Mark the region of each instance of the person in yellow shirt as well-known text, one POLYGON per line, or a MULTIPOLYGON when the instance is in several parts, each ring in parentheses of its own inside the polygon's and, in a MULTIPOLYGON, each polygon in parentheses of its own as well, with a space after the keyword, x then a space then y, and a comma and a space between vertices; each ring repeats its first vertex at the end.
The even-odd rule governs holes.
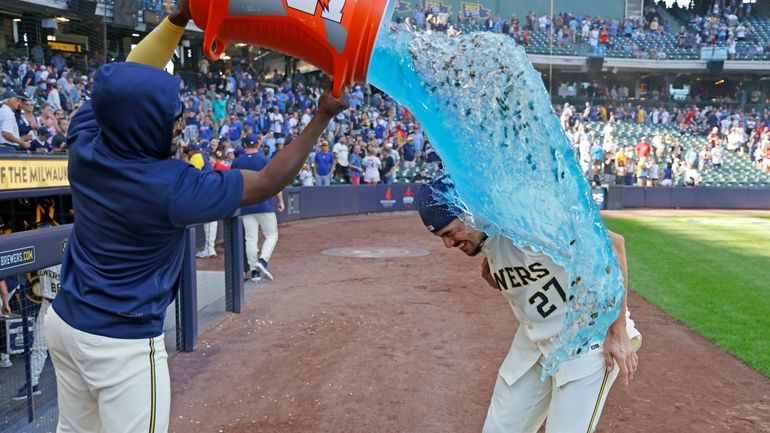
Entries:
MULTIPOLYGON (((204 171, 209 171, 213 170, 213 166, 208 155, 202 151, 210 146, 205 142, 201 145, 195 144, 188 146, 189 163, 199 170, 204 171)), ((217 255, 215 248, 218 225, 217 220, 203 225, 205 240, 204 248, 196 253, 196 258, 203 258, 216 257, 217 255)))
POLYGON ((636 113, 636 123, 639 124, 643 124, 645 121, 645 112, 642 106, 639 106, 636 113))
POLYGON ((615 155, 615 163, 616 167, 623 166, 627 165, 626 164, 626 154, 625 147, 619 147, 615 155))
POLYGON ((194 144, 187 147, 188 151, 189 163, 199 170, 204 171, 208 171, 213 169, 208 156, 202 152, 202 146, 194 144))

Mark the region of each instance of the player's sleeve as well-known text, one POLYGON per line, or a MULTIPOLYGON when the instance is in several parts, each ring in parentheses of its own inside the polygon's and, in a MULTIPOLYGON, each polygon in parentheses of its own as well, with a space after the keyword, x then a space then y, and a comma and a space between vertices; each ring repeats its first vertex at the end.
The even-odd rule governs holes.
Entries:
POLYGON ((171 58, 186 28, 177 26, 170 22, 168 18, 166 18, 133 49, 126 60, 132 62, 148 65, 163 69, 171 58))
POLYGON ((243 178, 240 170, 220 171, 199 171, 189 165, 182 173, 172 193, 168 211, 170 220, 174 226, 181 227, 214 221, 232 216, 239 207, 243 192, 243 178))

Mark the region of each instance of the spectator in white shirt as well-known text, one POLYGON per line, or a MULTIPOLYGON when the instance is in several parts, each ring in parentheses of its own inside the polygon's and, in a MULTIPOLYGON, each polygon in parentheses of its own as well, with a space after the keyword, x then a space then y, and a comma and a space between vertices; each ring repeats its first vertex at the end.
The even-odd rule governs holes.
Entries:
POLYGON ((284 137, 284 117, 280 112, 278 107, 274 107, 273 112, 269 114, 270 130, 275 135, 276 139, 284 137))
POLYGON ((314 177, 309 164, 305 163, 301 171, 300 170, 299 178, 301 182, 303 187, 314 186, 314 177))
POLYGON ((333 145, 332 151, 335 157, 335 163, 334 176, 345 179, 346 182, 349 182, 349 175, 348 171, 349 161, 349 150, 346 137, 342 136, 337 143, 333 145))
POLYGON ((51 105, 55 112, 62 110, 61 99, 60 92, 59 91, 60 87, 55 80, 49 80, 49 84, 50 90, 48 94, 47 103, 51 105))
POLYGON ((719 143, 717 143, 711 150, 711 163, 714 169, 720 169, 723 162, 724 153, 719 143))
POLYGON ((14 111, 18 110, 23 100, 27 99, 25 95, 20 95, 10 90, 6 90, 1 97, 4 104, 0 108, 0 151, 12 151, 25 150, 30 148, 30 143, 25 141, 20 138, 18 125, 14 111))

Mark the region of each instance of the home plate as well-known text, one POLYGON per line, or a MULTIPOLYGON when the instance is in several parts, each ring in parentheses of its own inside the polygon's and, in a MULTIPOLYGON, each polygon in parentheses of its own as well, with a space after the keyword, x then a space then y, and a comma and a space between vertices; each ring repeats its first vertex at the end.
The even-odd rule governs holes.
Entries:
POLYGON ((320 252, 325 255, 338 257, 361 258, 371 258, 375 259, 394 258, 402 258, 427 256, 430 253, 426 250, 411 248, 387 247, 342 247, 338 248, 328 249, 320 252))

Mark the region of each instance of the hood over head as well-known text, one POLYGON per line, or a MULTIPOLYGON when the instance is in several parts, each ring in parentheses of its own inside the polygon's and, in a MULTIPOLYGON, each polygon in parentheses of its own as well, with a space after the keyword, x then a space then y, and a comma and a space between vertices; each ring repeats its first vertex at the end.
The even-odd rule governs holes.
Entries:
POLYGON ((107 64, 98 69, 94 77, 93 106, 94 114, 101 130, 101 136, 105 147, 123 159, 164 159, 170 157, 174 123, 181 104, 179 97, 180 78, 170 75, 163 70, 138 63, 125 62, 107 64))

